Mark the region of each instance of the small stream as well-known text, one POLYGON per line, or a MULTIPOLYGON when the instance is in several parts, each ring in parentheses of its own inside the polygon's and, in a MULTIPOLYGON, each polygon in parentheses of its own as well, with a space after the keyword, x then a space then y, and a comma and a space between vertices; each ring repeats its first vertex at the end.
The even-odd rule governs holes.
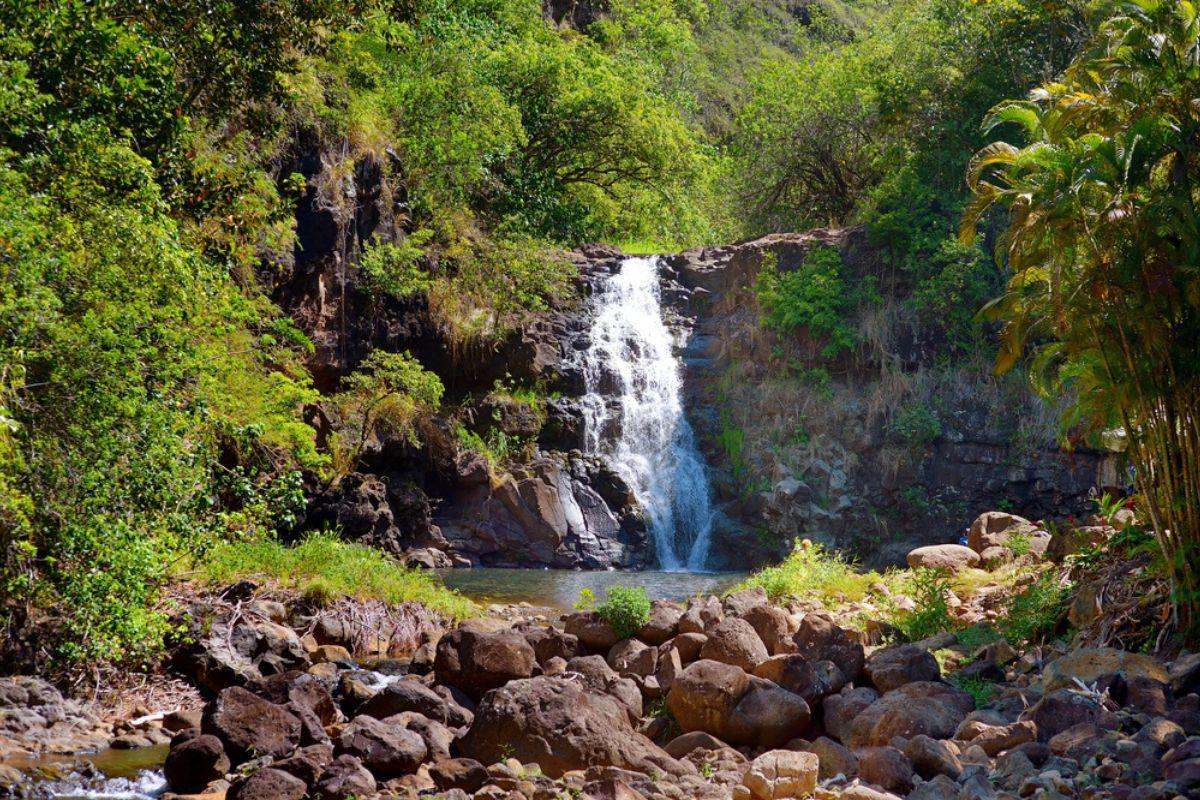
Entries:
POLYGON ((169 748, 165 744, 141 749, 108 749, 89 754, 51 755, 26 758, 14 757, 4 761, 5 765, 28 771, 31 777, 27 793, 16 796, 32 798, 60 798, 64 800, 151 800, 162 795, 168 786, 161 770, 169 748))

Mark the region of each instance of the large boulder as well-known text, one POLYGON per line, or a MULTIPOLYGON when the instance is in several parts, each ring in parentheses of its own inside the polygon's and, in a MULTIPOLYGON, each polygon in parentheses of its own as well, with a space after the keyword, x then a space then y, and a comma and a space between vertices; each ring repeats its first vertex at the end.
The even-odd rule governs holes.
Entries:
POLYGON ((1091 693, 1066 689, 1056 689, 1047 693, 1032 707, 1023 714, 1024 718, 1033 722, 1036 726, 1038 741, 1047 742, 1055 735, 1078 724, 1090 723, 1104 729, 1112 729, 1117 727, 1117 719, 1112 710, 1102 703, 1101 699, 1091 693))
POLYGON ((724 613, 729 616, 743 617, 750 609, 767 604, 768 596, 764 588, 760 586, 756 586, 734 592, 725 597, 722 606, 724 613))
POLYGON ((1009 536, 1018 531, 1031 535, 1037 528, 1027 519, 1007 512, 991 511, 979 515, 970 526, 967 538, 967 546, 978 553, 983 553, 986 548, 997 546, 1006 546, 1009 536))
POLYGON ((220 739, 235 764, 254 757, 269 756, 276 758, 288 757, 299 745, 301 737, 301 720, 281 706, 263 699, 240 687, 231 687, 222 691, 206 710, 202 722, 202 730, 220 739))
POLYGON ((906 684, 921 681, 935 681, 941 678, 940 668, 934 656, 923 648, 912 644, 906 644, 879 649, 866 659, 864 670, 867 676, 879 691, 885 694, 906 684))
POLYGON ((374 777, 355 756, 344 754, 333 760, 324 770, 312 791, 312 796, 327 800, 346 800, 369 797, 375 794, 377 785, 374 777))
POLYGON ((563 616, 564 628, 565 632, 576 637, 580 645, 592 652, 606 652, 621 639, 610 624, 595 611, 581 611, 563 616))
POLYGON ((164 767, 164 774, 171 789, 176 792, 186 794, 199 793, 211 782, 223 778, 230 769, 230 761, 225 753, 222 741, 214 735, 198 735, 180 742, 172 747, 167 756, 164 767))
POLYGON ((460 628, 442 637, 437 646, 434 669, 439 683, 457 687, 474 699, 480 699, 488 690, 500 687, 512 680, 530 677, 537 662, 534 650, 520 633, 510 630, 489 633, 466 630, 460 628))
POLYGON ((576 681, 565 678, 544 676, 513 681, 487 694, 476 710, 475 720, 459 744, 461 754, 489 765, 513 757, 524 763, 537 763, 545 774, 557 778, 566 772, 596 766, 612 766, 649 773, 660 772, 673 775, 692 774, 695 768, 676 760, 635 730, 625 706, 615 698, 590 692, 576 681))
POLYGON ((426 758, 428 750, 424 740, 417 734, 400 725, 376 719, 366 715, 358 715, 338 736, 336 747, 337 755, 349 755, 354 757, 376 776, 384 779, 413 773, 426 758))
POLYGON ((532 625, 520 628, 522 634, 534 650, 537 662, 544 666, 550 659, 555 657, 568 660, 584 652, 578 637, 550 625, 532 625))
POLYGON ((907 560, 909 567, 915 569, 919 568, 942 569, 955 572, 979 566, 980 562, 980 554, 969 547, 956 544, 941 544, 916 548, 908 553, 907 560))
POLYGON ((791 618, 787 612, 775 605, 765 604, 751 607, 741 618, 751 625, 771 655, 777 655, 796 652, 796 646, 793 638, 794 632, 791 625, 791 618))
POLYGON ((684 610, 676 604, 661 600, 654 600, 652 604, 650 616, 647 621, 637 633, 637 638, 651 645, 661 645, 676 635, 680 618, 684 610))
POLYGON ((337 719, 338 713, 337 707, 330 693, 316 677, 308 673, 297 671, 289 671, 264 678, 249 684, 247 688, 255 694, 274 703, 285 706, 291 703, 307 708, 315 715, 322 725, 329 725, 337 719))
POLYGON ((754 675, 773 682, 788 690, 801 696, 811 706, 819 704, 824 698, 841 690, 846 682, 839 668, 830 661, 811 662, 801 654, 793 654, 773 656, 760 664, 753 671, 754 675))
POLYGON ((230 800, 303 800, 309 789, 302 780, 282 770, 271 768, 264 768, 246 777, 240 778, 231 785, 227 795, 230 800))
POLYGON ((717 735, 729 743, 759 747, 779 747, 805 733, 811 718, 810 708, 801 696, 785 689, 772 682, 758 678, 751 678, 749 688, 739 701, 717 735))
POLYGON ((637 675, 644 678, 655 674, 658 660, 658 649, 648 645, 635 638, 619 641, 608 653, 607 662, 613 670, 623 675, 637 675))
POLYGON ((859 749, 855 753, 858 760, 859 776, 863 781, 904 796, 914 788, 914 770, 912 764, 902 751, 892 746, 879 746, 859 749))
POLYGON ((389 684, 378 692, 359 708, 359 714, 364 714, 377 719, 384 719, 400 713, 411 711, 455 728, 469 725, 473 716, 472 712, 462 706, 447 699, 417 680, 401 680, 389 684))
POLYGON ((946 684, 931 682, 913 682, 886 694, 859 713, 852 721, 843 742, 852 748, 889 745, 895 736, 907 738, 922 734, 934 739, 950 739, 961 722, 974 709, 974 700, 970 695, 946 684))
POLYGON ((702 598, 693 598, 689 601, 686 609, 679 619, 677 629, 679 634, 694 633, 705 634, 708 628, 722 620, 725 614, 720 601, 711 596, 702 598))
POLYGON ((708 638, 700 652, 700 659, 709 659, 737 666, 748 673, 770 656, 762 640, 749 622, 733 616, 724 619, 710 628, 707 633, 708 638))
POLYGON ((750 677, 740 668, 730 664, 709 660, 700 660, 689 665, 675 678, 667 697, 667 703, 669 710, 684 732, 695 731, 705 731, 717 735, 750 685, 750 677))
POLYGON ((809 797, 816 789, 819 765, 817 756, 813 753, 788 750, 771 750, 755 758, 743 776, 742 785, 746 787, 755 800, 780 800, 809 797))
POLYGON ((829 615, 822 613, 809 613, 804 616, 794 637, 798 652, 812 661, 828 660, 837 665, 847 682, 853 682, 858 678, 862 670, 865 658, 864 648, 854 633, 838 626, 829 615))
POLYGON ((196 621, 189 644, 177 650, 174 656, 174 666, 201 686, 213 692, 218 692, 227 687, 247 684, 268 676, 308 667, 308 658, 296 632, 267 618, 254 615, 245 615, 230 619, 219 619, 208 624, 200 624, 209 614, 208 609, 197 609, 192 617, 196 621))
POLYGON ((826 697, 822 703, 825 727, 830 735, 842 742, 848 741, 851 726, 860 713, 879 700, 880 694, 871 687, 853 687, 847 686, 838 693, 826 697))

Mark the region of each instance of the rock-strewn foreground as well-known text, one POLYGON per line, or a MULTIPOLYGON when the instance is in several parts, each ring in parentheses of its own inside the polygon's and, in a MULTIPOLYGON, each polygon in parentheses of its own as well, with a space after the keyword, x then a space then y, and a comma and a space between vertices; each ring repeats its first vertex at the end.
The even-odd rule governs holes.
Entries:
MULTIPOLYGON (((362 647, 362 631, 268 601, 247 600, 179 658, 179 665, 211 693, 204 710, 145 720, 126 734, 125 747, 171 739, 165 767, 170 796, 239 800, 417 797, 547 800, 554 798, 736 798, 743 800, 813 797, 916 800, 1006 798, 1171 798, 1200 796, 1200 655, 1182 655, 1169 664, 1143 654, 1104 648, 1044 648, 1020 654, 1001 642, 977 649, 959 674, 997 680, 997 690, 984 707, 946 678, 933 652, 954 643, 950 633, 917 643, 871 647, 864 635, 820 610, 770 604, 761 588, 676 604, 656 600, 649 621, 634 637, 622 639, 594 611, 568 614, 561 629, 532 612, 517 620, 476 619, 444 632, 427 621, 401 624, 410 658, 383 660, 364 671, 349 650, 362 647)), ((95 726, 36 679, 5 679, 0 694, 5 731, 95 726)), ((0 766, 10 794, 23 795, 19 774, 0 766)), ((374 650, 395 653, 402 637, 395 631, 374 650)))

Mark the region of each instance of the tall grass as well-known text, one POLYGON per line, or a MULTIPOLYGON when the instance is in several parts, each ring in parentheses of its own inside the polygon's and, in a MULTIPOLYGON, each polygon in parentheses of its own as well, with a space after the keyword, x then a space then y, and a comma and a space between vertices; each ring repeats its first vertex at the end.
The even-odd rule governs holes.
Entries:
POLYGON ((798 543, 790 555, 778 565, 766 568, 748 577, 737 589, 761 586, 772 600, 795 599, 815 599, 826 603, 863 600, 872 585, 885 577, 874 571, 862 572, 841 554, 830 552, 820 544, 798 543))
POLYGON ((196 580, 203 585, 214 586, 224 585, 243 578, 256 578, 309 595, 331 597, 346 596, 362 601, 379 600, 389 603, 414 601, 456 619, 477 615, 478 609, 471 600, 445 587, 437 577, 427 572, 403 567, 380 550, 342 541, 332 533, 313 533, 291 547, 269 539, 220 543, 197 566, 196 580))

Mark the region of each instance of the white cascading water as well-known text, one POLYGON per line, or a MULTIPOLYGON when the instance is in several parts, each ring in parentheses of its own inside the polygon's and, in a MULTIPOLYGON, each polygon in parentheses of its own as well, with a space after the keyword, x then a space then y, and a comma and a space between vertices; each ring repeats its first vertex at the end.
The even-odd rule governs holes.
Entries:
POLYGON ((692 428, 685 417, 682 404, 680 365, 673 351, 673 338, 662 317, 656 258, 628 258, 606 282, 595 303, 598 310, 590 331, 590 347, 583 358, 587 393, 583 399, 586 450, 609 455, 645 510, 662 570, 703 570, 707 560, 713 515, 708 481, 692 428))

